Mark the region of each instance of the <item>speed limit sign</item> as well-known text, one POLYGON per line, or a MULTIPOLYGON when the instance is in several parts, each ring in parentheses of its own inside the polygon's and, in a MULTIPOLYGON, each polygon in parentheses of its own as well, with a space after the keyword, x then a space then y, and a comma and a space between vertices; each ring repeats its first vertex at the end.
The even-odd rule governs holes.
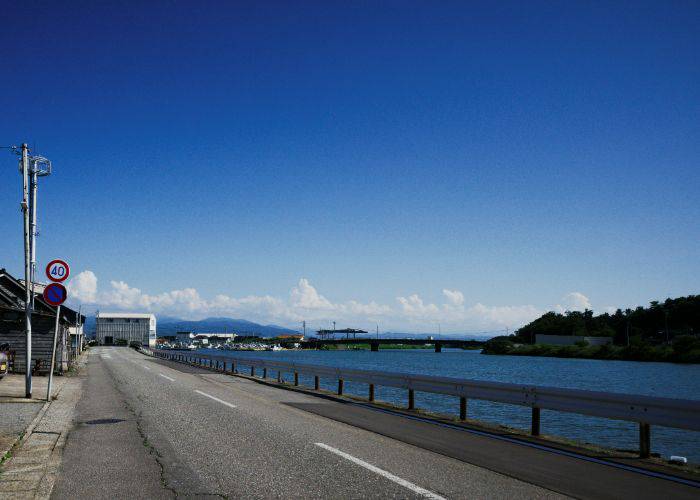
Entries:
POLYGON ((50 261, 46 268, 46 275, 49 280, 56 282, 61 282, 65 281, 68 277, 70 273, 70 269, 68 264, 65 261, 58 259, 50 261))

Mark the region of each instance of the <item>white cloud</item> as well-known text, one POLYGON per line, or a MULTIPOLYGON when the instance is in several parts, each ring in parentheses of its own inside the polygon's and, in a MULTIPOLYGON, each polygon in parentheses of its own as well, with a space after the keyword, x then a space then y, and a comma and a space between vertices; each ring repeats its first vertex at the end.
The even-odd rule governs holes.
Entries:
POLYGON ((333 310, 334 308, 333 304, 324 297, 318 293, 316 289, 311 285, 307 279, 303 278, 299 280, 297 287, 293 288, 290 293, 291 305, 304 309, 310 309, 333 310))
POLYGON ((562 298, 563 304, 557 305, 556 309, 558 312, 573 311, 583 311, 587 309, 592 310, 592 306, 588 297, 579 292, 570 292, 562 298))
MULTIPOLYGON (((325 326, 335 320, 339 326, 373 328, 377 322, 382 330, 435 331, 439 322, 445 332, 485 331, 508 328, 514 329, 536 318, 544 312, 532 305, 490 306, 478 303, 467 307, 463 291, 443 289, 444 303, 427 302, 418 294, 397 297, 394 305, 354 300, 334 302, 323 295, 305 278, 301 278, 286 298, 267 295, 236 297, 220 294, 210 299, 203 298, 195 288, 187 288, 151 295, 122 281, 110 281, 108 290, 98 291, 98 279, 89 269, 78 274, 69 285, 71 296, 75 301, 111 309, 129 311, 146 311, 189 319, 199 319, 209 316, 224 316, 246 319, 266 324, 273 323, 296 327, 305 319, 309 325, 325 326)), ((562 301, 570 310, 591 307, 588 298, 576 291, 567 295, 562 301)), ((555 308, 565 307, 558 304, 555 308)))
POLYGON ((86 270, 78 274, 71 280, 67 286, 70 296, 79 302, 92 303, 96 301, 97 293, 97 277, 92 271, 86 270))
POLYGON ((451 304, 456 306, 460 306, 464 304, 464 296, 462 292, 454 290, 443 289, 443 293, 451 304))

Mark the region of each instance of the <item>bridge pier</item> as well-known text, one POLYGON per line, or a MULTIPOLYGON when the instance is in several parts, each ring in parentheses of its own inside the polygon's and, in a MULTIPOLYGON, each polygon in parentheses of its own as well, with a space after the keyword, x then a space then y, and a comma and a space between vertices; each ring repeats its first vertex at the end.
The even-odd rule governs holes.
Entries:
POLYGON ((371 352, 378 352, 379 350, 379 343, 377 342, 371 342, 370 345, 371 352))
POLYGON ((436 342, 435 345, 435 351, 436 353, 440 353, 442 350, 442 343, 438 342, 436 342))

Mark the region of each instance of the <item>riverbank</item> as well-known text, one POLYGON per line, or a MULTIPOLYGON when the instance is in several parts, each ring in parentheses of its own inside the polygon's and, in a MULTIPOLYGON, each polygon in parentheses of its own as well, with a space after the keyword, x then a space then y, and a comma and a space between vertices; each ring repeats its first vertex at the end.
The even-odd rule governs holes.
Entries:
POLYGON ((639 344, 627 346, 615 346, 610 344, 601 346, 575 345, 571 346, 561 346, 541 344, 517 344, 504 339, 495 339, 486 343, 481 354, 494 355, 535 356, 605 360, 686 363, 700 363, 700 340, 692 338, 690 339, 680 339, 671 345, 654 346, 647 344, 639 344))

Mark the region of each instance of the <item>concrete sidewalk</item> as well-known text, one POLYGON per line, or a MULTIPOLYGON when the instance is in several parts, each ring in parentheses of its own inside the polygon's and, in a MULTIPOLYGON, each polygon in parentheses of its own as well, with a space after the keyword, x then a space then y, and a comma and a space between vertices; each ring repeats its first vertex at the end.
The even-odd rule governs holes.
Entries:
MULTIPOLYGON (((25 398, 25 379, 24 374, 7 374, 0 382, 0 457, 4 456, 20 439, 46 404, 46 392, 48 377, 44 376, 33 377, 33 398, 25 398)), ((54 394, 58 392, 66 381, 66 377, 54 377, 54 394)))
MULTIPOLYGON (((83 380, 82 375, 74 376, 54 377, 54 401, 48 403, 44 400, 36 398, 28 399, 24 398, 24 375, 11 375, 0 383, 0 442, 5 460, 0 469, 0 498, 48 498, 54 482, 67 432, 71 428, 74 409, 80 397, 83 380)), ((47 377, 35 377, 33 381, 33 396, 46 395, 47 377)))

